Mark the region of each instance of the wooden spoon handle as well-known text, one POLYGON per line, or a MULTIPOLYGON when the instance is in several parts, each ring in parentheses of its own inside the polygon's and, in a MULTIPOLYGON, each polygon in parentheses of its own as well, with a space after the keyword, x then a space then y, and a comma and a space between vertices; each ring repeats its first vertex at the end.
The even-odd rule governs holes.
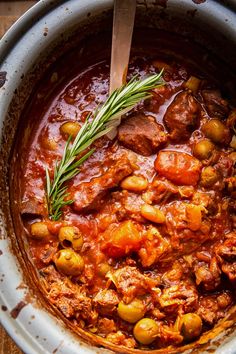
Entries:
POLYGON ((115 0, 114 3, 113 28, 112 41, 111 64, 110 73, 110 94, 117 88, 126 82, 126 78, 129 60, 132 37, 133 31, 135 14, 136 6, 136 0, 115 0))

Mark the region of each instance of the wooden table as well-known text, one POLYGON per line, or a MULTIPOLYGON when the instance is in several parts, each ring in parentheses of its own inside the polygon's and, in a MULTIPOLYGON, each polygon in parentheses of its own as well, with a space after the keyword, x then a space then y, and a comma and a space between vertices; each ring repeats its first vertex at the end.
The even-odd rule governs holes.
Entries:
MULTIPOLYGON (((36 3, 36 1, 0 1, 0 39, 7 30, 23 13, 36 3)), ((0 354, 23 354, 23 352, 17 347, 13 341, 7 334, 0 324, 0 354)))

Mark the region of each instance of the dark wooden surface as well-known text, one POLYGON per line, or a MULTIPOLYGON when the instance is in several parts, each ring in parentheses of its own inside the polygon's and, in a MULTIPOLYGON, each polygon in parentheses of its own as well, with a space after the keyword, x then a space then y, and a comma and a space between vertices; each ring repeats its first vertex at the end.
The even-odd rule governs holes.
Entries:
MULTIPOLYGON (((23 13, 33 5, 37 1, 0 1, 0 39, 7 30, 23 13)), ((23 354, 23 352, 18 348, 14 342, 8 335, 2 326, 0 324, 0 354, 23 354)))

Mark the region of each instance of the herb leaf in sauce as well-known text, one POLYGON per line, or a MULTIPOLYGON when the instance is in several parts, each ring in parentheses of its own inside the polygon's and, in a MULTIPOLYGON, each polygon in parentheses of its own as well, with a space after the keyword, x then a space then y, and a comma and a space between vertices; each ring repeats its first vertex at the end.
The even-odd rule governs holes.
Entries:
POLYGON ((162 79, 162 71, 158 74, 152 75, 142 80, 137 80, 135 76, 125 85, 120 88, 115 90, 108 98, 102 106, 95 111, 93 120, 89 122, 89 116, 71 145, 71 137, 67 140, 62 157, 60 161, 56 161, 52 179, 50 176, 48 168, 46 168, 46 197, 49 217, 53 220, 58 220, 62 214, 62 208, 67 205, 72 204, 74 200, 68 200, 67 186, 64 184, 73 178, 79 171, 79 167, 95 150, 91 149, 77 159, 78 155, 86 151, 92 144, 96 140, 112 131, 117 125, 117 120, 119 123, 120 116, 130 111, 139 102, 146 99, 151 96, 150 90, 161 86, 165 83, 162 79))

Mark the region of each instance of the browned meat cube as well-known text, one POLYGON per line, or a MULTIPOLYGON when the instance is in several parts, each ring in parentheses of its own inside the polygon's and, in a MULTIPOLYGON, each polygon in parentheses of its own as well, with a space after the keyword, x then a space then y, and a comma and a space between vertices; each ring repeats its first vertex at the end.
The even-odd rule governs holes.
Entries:
POLYGON ((207 112, 211 118, 225 118, 229 112, 228 102, 224 100, 221 96, 220 91, 216 90, 204 90, 202 91, 202 95, 206 108, 207 112))
POLYGON ((210 262, 210 264, 205 263, 204 265, 203 261, 200 265, 197 263, 194 268, 194 271, 196 279, 196 284, 198 285, 202 284, 203 288, 207 291, 210 291, 216 289, 219 285, 221 281, 221 271, 218 265, 215 257, 213 257, 210 262))
POLYGON ((147 116, 143 114, 136 114, 136 115, 129 117, 123 121, 119 128, 118 133, 118 140, 126 147, 132 150, 137 153, 145 156, 149 156, 154 153, 165 143, 167 139, 163 129, 162 125, 156 123, 155 118, 151 116, 147 116))
POLYGON ((149 291, 154 287, 157 286, 158 281, 152 278, 142 274, 136 267, 126 266, 125 267, 118 269, 114 271, 109 271, 106 276, 109 280, 108 279, 108 284, 113 283, 117 290, 117 292, 123 296, 122 300, 126 303, 130 302, 138 295, 142 295, 149 291))
POLYGON ((128 156, 124 154, 120 157, 108 171, 101 176, 93 178, 91 181, 87 182, 81 183, 76 190, 72 198, 74 200, 73 207, 75 211, 93 210, 97 210, 103 203, 104 197, 108 191, 112 188, 117 186, 121 180, 132 173, 135 167, 133 163, 129 160, 128 156))
POLYGON ((119 299, 115 291, 116 290, 108 289, 103 289, 105 290, 100 290, 96 295, 93 300, 95 304, 97 309, 101 314, 107 315, 111 314, 110 315, 116 310, 116 305, 118 305, 119 301, 119 299))
POLYGON ((202 319, 202 320, 211 325, 215 324, 221 317, 222 319, 225 315, 226 309, 232 302, 232 296, 230 292, 225 291, 220 294, 209 296, 202 297, 199 302, 199 308, 197 312, 202 319))
POLYGON ((84 287, 74 283, 67 277, 62 276, 61 274, 57 272, 53 266, 49 266, 41 270, 41 274, 44 278, 47 285, 46 292, 47 290, 47 296, 51 304, 56 305, 66 318, 81 318, 92 323, 97 320, 97 313, 92 307, 92 301, 87 295, 86 291, 84 287))
POLYGON ((197 307, 198 297, 198 293, 196 287, 191 281, 187 280, 185 281, 180 281, 178 285, 173 285, 164 289, 161 294, 159 298, 159 302, 161 307, 164 312, 173 313, 177 313, 178 311, 182 311, 185 313, 195 310, 197 307))
POLYGON ((172 103, 168 107, 163 119, 170 133, 170 136, 173 141, 178 142, 184 141, 188 139, 193 131, 198 126, 199 122, 199 118, 200 106, 198 102, 194 99, 193 95, 185 91, 186 92, 180 92, 175 98, 172 103))
POLYGON ((236 281, 236 232, 232 232, 227 235, 226 234, 226 239, 223 244, 221 244, 216 248, 216 252, 218 260, 219 260, 222 271, 226 274, 231 281, 234 282, 236 281))

